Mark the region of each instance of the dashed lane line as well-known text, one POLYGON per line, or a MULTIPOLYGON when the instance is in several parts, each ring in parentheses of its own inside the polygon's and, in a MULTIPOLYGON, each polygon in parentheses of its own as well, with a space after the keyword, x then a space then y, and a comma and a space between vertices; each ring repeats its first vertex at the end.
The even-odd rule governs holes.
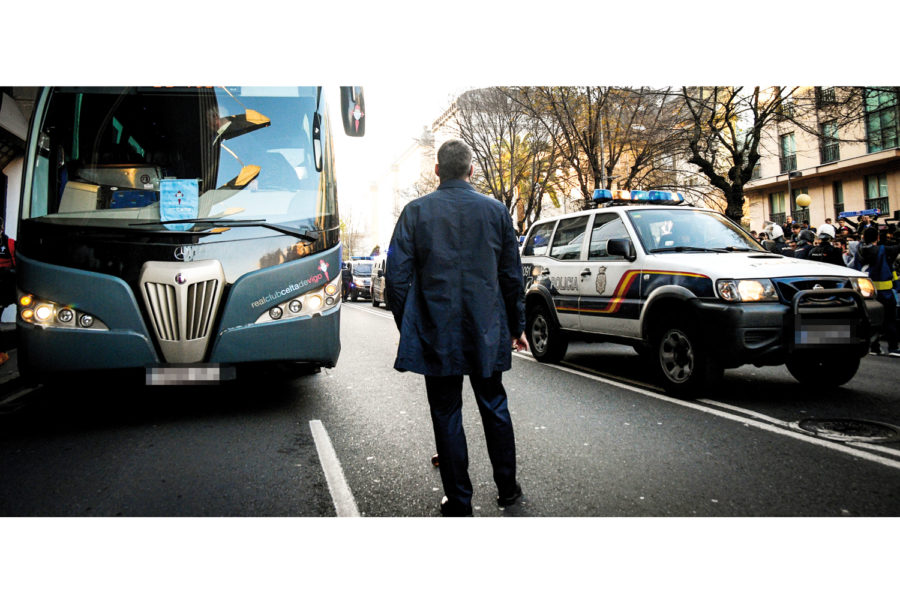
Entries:
POLYGON ((309 423, 320 460, 338 517, 359 517, 360 515, 352 493, 344 477, 342 469, 327 432, 320 420, 313 420, 309 423))
MULTIPOLYGON (((608 378, 559 365, 543 363, 545 366, 645 395, 666 402, 740 423, 745 425, 846 454, 861 459, 896 469, 900 469, 900 461, 877 455, 846 445, 810 436, 787 428, 788 423, 750 411, 743 410, 743 412, 753 414, 755 418, 748 418, 710 406, 715 405, 726 407, 729 411, 740 410, 735 407, 704 399, 698 400, 699 403, 688 402, 608 378)), ((513 355, 528 361, 537 362, 534 358, 524 354, 514 352, 513 355)), ((889 449, 873 448, 880 452, 895 454, 889 449)))

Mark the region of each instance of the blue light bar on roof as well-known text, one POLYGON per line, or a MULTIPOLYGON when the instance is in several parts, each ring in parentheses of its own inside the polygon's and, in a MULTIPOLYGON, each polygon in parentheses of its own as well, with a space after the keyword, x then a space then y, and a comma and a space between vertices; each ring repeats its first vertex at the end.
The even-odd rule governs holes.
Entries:
POLYGON ((655 190, 652 190, 648 193, 650 201, 683 201, 683 196, 681 193, 655 190))
POLYGON ((633 190, 631 192, 631 200, 636 201, 644 201, 649 200, 649 195, 647 191, 633 190))
POLYGON ((602 189, 595 189, 593 193, 592 198, 595 202, 607 201, 612 200, 612 194, 610 190, 602 189))

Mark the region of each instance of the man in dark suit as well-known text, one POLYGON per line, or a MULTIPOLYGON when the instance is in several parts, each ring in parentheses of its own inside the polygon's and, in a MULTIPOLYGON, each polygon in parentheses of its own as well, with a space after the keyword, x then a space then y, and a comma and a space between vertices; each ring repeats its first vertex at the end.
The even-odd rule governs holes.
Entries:
POLYGON ((523 282, 516 233, 504 204, 477 192, 468 181, 473 172, 471 148, 459 140, 450 140, 439 147, 435 171, 441 181, 437 191, 410 202, 402 211, 392 237, 387 260, 386 293, 401 337, 394 368, 400 371, 410 371, 424 375, 433 424, 445 497, 441 504, 442 516, 471 516, 473 487, 469 478, 467 446, 462 423, 462 376, 468 375, 480 411, 500 507, 514 504, 523 493, 516 479, 516 458, 514 432, 500 375, 511 368, 511 350, 526 350, 523 282))

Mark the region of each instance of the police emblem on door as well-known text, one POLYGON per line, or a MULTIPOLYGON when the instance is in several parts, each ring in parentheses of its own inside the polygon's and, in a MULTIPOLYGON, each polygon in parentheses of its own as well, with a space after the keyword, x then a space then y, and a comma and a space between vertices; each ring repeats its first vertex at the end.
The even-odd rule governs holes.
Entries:
POLYGON ((596 280, 595 284, 596 290, 599 295, 603 295, 605 290, 606 284, 606 267, 599 267, 599 271, 596 280))

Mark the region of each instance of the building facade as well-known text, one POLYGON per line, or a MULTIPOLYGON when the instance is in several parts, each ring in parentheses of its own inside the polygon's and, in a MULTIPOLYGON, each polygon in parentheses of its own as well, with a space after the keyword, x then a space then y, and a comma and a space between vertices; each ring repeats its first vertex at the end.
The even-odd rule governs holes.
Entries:
POLYGON ((771 123, 760 149, 761 157, 753 178, 744 188, 751 228, 760 231, 768 220, 781 225, 789 214, 796 221, 808 221, 815 228, 829 218, 836 220, 841 213, 877 209, 883 218, 892 217, 900 208, 900 151, 898 129, 900 122, 900 87, 863 88, 816 87, 800 89, 782 105, 782 115, 771 123), (797 206, 796 199, 801 194, 808 194, 812 200, 808 207, 797 206))

